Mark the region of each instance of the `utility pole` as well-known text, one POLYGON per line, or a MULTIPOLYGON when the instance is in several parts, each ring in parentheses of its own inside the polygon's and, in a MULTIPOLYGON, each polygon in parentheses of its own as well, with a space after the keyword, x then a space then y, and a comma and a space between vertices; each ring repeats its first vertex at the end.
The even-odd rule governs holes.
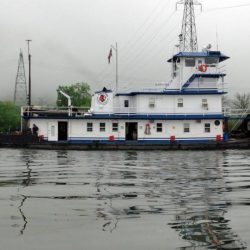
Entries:
POLYGON ((30 39, 26 40, 27 41, 28 49, 28 53, 29 69, 29 75, 28 90, 28 106, 31 106, 31 61, 30 46, 30 42, 33 40, 28 40, 30 39))
POLYGON ((180 36, 179 35, 180 41, 180 51, 183 52, 194 52, 198 51, 198 46, 196 28, 195 18, 194 5, 198 5, 202 7, 201 3, 195 0, 182 0, 177 2, 177 5, 182 4, 184 5, 184 10, 182 26, 182 30, 180 36))
POLYGON ((17 73, 15 85, 14 100, 15 105, 19 106, 23 106, 27 105, 28 98, 27 97, 27 91, 26 80, 24 63, 23 54, 21 50, 20 50, 17 73))

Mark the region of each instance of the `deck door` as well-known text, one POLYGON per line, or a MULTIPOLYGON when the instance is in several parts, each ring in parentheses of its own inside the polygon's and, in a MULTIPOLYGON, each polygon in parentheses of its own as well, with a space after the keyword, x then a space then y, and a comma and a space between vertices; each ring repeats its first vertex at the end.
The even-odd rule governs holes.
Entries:
POLYGON ((58 123, 56 122, 49 122, 48 127, 48 141, 58 141, 58 123))

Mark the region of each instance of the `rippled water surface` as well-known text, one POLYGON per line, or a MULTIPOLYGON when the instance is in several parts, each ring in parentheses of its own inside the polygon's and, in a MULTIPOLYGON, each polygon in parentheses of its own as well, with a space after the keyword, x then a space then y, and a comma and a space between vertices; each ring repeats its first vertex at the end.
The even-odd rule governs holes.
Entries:
POLYGON ((0 220, 0 249, 51 250, 81 249, 92 250, 102 249, 113 250, 145 250, 188 249, 192 250, 207 249, 243 249, 250 248, 250 151, 210 151, 206 152, 190 151, 178 151, 174 152, 162 151, 154 152, 132 151, 93 151, 89 152, 79 151, 61 151, 0 149, 0 220))

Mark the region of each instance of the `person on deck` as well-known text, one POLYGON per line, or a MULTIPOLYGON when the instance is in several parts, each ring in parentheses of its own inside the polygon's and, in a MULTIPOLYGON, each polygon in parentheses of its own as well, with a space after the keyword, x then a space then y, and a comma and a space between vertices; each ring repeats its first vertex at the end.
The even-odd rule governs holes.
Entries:
POLYGON ((33 124, 32 131, 33 134, 37 136, 38 136, 38 132, 39 128, 35 125, 37 124, 33 124))

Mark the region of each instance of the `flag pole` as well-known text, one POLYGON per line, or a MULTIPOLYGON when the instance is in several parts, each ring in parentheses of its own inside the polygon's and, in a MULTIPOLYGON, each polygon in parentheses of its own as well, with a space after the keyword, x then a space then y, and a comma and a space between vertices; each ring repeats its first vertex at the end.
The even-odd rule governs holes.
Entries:
POLYGON ((116 93, 118 90, 118 44, 116 41, 116 45, 115 48, 112 44, 111 46, 111 50, 112 48, 116 53, 116 93))
POLYGON ((116 92, 118 92, 118 46, 116 41, 116 92))

